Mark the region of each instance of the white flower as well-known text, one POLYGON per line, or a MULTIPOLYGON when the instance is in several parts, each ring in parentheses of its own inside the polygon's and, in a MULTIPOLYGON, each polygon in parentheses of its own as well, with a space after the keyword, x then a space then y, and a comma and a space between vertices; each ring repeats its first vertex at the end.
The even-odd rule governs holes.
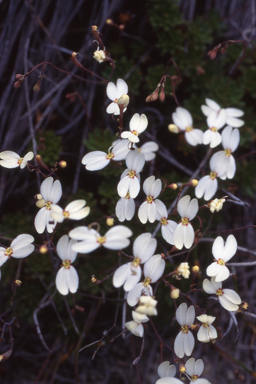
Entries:
POLYGON ((42 183, 40 188, 40 192, 42 199, 38 201, 38 206, 42 207, 37 214, 35 218, 34 224, 37 232, 42 234, 46 227, 47 232, 52 233, 57 223, 55 220, 53 220, 50 214, 51 212, 51 205, 58 203, 61 197, 62 193, 62 189, 61 184, 59 180, 53 181, 53 177, 47 177, 42 183))
POLYGON ((224 110, 220 110, 222 111, 218 114, 212 113, 207 117, 207 124, 209 129, 203 133, 203 144, 208 145, 206 144, 210 144, 210 148, 214 148, 221 143, 221 134, 217 131, 225 125, 226 118, 226 114, 224 110))
POLYGON ((225 204, 226 199, 224 198, 219 199, 215 198, 217 199, 212 200, 209 205, 210 210, 213 214, 215 211, 219 212, 223 207, 224 202, 225 204))
POLYGON ((150 176, 144 181, 143 185, 143 189, 146 195, 147 195, 146 200, 146 201, 142 203, 139 209, 138 214, 139 220, 144 224, 149 220, 150 223, 152 223, 156 220, 157 214, 157 204, 156 204, 158 200, 154 201, 159 195, 162 189, 162 183, 160 179, 155 180, 155 176, 150 176))
POLYGON ((139 174, 143 168, 145 163, 145 159, 143 154, 139 153, 137 149, 136 149, 129 152, 126 158, 126 162, 127 168, 123 173, 119 182, 117 186, 117 191, 120 197, 125 197, 129 191, 130 198, 135 198, 138 194, 140 190, 140 185, 139 174))
POLYGON ((218 298, 220 303, 223 307, 224 308, 229 311, 235 311, 239 309, 239 305, 241 304, 241 299, 239 295, 233 290, 229 289, 222 289, 222 283, 220 282, 216 282, 214 277, 212 277, 210 282, 207 278, 203 282, 203 289, 206 293, 211 294, 216 294, 218 298))
POLYGON ((22 170, 25 166, 26 167, 28 161, 32 160, 34 157, 34 153, 30 151, 22 158, 16 153, 12 151, 4 151, 0 153, 0 165, 6 168, 13 168, 20 167, 22 170))
MULTIPOLYGON (((174 377, 164 377, 158 380, 157 380, 155 384, 184 384, 184 381, 182 381, 174 377)), ((200 378, 195 381, 191 381, 190 384, 211 384, 211 382, 206 379, 202 379, 200 378)))
POLYGON ((144 132, 148 125, 148 121, 146 115, 144 114, 140 115, 138 113, 134 114, 130 121, 129 128, 130 126, 130 131, 125 131, 121 133, 121 137, 124 139, 128 139, 128 140, 133 143, 137 143, 140 141, 139 140, 138 136, 143 132, 144 132))
POLYGON ((168 214, 167 209, 165 205, 162 201, 159 200, 156 202, 157 206, 157 214, 156 219, 160 221, 161 227, 161 232, 164 239, 170 244, 174 245, 173 236, 173 234, 178 224, 172 220, 168 220, 168 214))
POLYGON ((127 227, 120 225, 119 226, 115 226, 108 230, 104 236, 101 236, 97 231, 92 228, 81 226, 74 229, 69 232, 69 235, 72 239, 81 240, 72 246, 72 250, 84 254, 89 253, 93 251, 102 246, 108 249, 119 250, 127 247, 130 243, 128 237, 132 236, 132 231, 127 227))
POLYGON ((198 184, 195 189, 195 194, 197 198, 201 198, 202 197, 207 201, 211 199, 215 194, 218 188, 218 184, 217 177, 223 178, 222 177, 225 173, 225 169, 223 168, 223 164, 219 161, 218 160, 215 155, 213 155, 210 160, 210 169, 211 171, 209 175, 205 176, 199 180, 198 184))
POLYGON ((143 154, 145 158, 145 161, 150 161, 154 159, 156 155, 155 154, 154 152, 158 151, 159 147, 158 144, 152 141, 145 143, 138 149, 139 153, 143 154))
POLYGON ((113 283, 114 287, 120 287, 124 284, 124 290, 129 291, 138 283, 141 277, 141 269, 140 264, 144 263, 151 258, 155 251, 157 244, 157 240, 151 237, 153 236, 149 233, 144 233, 136 238, 133 245, 133 252, 134 258, 132 262, 123 265, 118 268, 115 272, 113 276, 113 283))
POLYGON ((153 292, 150 283, 155 283, 163 274, 165 267, 165 262, 162 258, 160 254, 152 256, 145 264, 144 267, 144 274, 145 278, 143 283, 139 283, 134 286, 128 293, 127 298, 127 303, 131 306, 135 306, 138 302, 143 294, 147 296, 152 296, 153 292))
POLYGON ((190 358, 185 364, 186 372, 186 374, 190 376, 190 380, 191 380, 190 384, 212 384, 206 379, 198 379, 199 375, 200 377, 204 369, 204 364, 202 360, 201 359, 195 360, 194 358, 190 358))
POLYGON ((149 319, 145 314, 141 314, 137 313, 134 311, 132 311, 132 315, 134 320, 126 323, 124 325, 128 330, 136 336, 141 337, 142 337, 144 333, 144 329, 141 323, 145 323, 145 322, 149 321, 149 319))
POLYGON ((136 312, 142 314, 144 314, 150 316, 156 316, 157 314, 157 310, 156 308, 157 302, 153 297, 149 296, 141 296, 140 299, 139 304, 135 311, 136 312))
POLYGON ((177 210, 181 217, 181 222, 177 226, 173 234, 173 238, 174 244, 177 249, 182 249, 183 246, 188 249, 191 247, 194 241, 194 231, 192 226, 190 222, 196 215, 199 209, 198 204, 198 200, 194 198, 191 201, 191 198, 188 194, 180 199, 177 205, 177 210))
POLYGON ((195 310, 193 305, 188 308, 186 303, 182 303, 178 308, 176 312, 176 318, 177 322, 181 325, 181 330, 177 336, 174 343, 174 350, 176 354, 179 358, 183 358, 185 355, 190 356, 193 350, 195 341, 193 335, 189 329, 193 323, 195 319, 195 310))
POLYGON ((214 326, 210 325, 215 321, 216 317, 205 315, 207 314, 204 314, 197 317, 197 318, 202 324, 199 329, 197 335, 197 339, 200 341, 205 343, 208 342, 215 340, 217 337, 217 332, 214 326))
MULTIPOLYGON (((112 82, 108 83, 106 91, 109 98, 109 99, 113 101, 112 103, 107 106, 106 112, 110 114, 119 115, 120 111, 119 104, 122 104, 123 99, 119 100, 122 96, 126 95, 128 97, 127 95, 128 91, 128 87, 125 81, 121 79, 118 79, 116 85, 112 82)), ((123 110, 123 112, 127 110, 126 106, 123 110)), ((125 100, 127 104, 127 100, 125 100)))
POLYGON ((56 221, 60 223, 64 221, 64 219, 80 220, 88 216, 90 210, 89 206, 84 208, 86 201, 82 199, 79 200, 76 200, 68 204, 64 210, 60 207, 58 205, 52 204, 51 207, 51 217, 56 221))
POLYGON ((176 126, 177 126, 183 131, 185 131, 185 138, 188 143, 193 146, 195 146, 199 144, 202 144, 203 136, 203 132, 199 129, 197 129, 193 128, 193 120, 191 115, 190 112, 185 109, 181 107, 177 107, 176 112, 172 114, 172 118, 176 126))
POLYGON ((212 252, 214 257, 216 261, 211 264, 211 265, 207 267, 206 271, 207 275, 211 277, 215 277, 215 281, 218 282, 226 280, 229 277, 230 273, 229 269, 224 264, 231 259, 235 254, 237 250, 237 241, 233 235, 229 235, 225 244, 223 238, 220 236, 217 237, 214 242, 212 248, 212 252))
POLYGON ((119 199, 116 206, 115 212, 117 217, 120 222, 124 222, 122 221, 127 220, 129 221, 133 218, 135 211, 135 200, 130 197, 129 192, 128 192, 126 196, 119 199))
POLYGON ((99 50, 99 49, 95 51, 93 55, 93 58, 100 63, 101 63, 106 59, 106 55, 105 51, 101 50, 99 50))
POLYGON ((69 237, 67 235, 63 235, 58 241, 56 249, 59 256, 62 261, 62 266, 59 270, 56 276, 56 286, 59 292, 63 295, 67 295, 69 291, 74 294, 78 289, 79 279, 76 269, 71 265, 75 260, 77 256, 77 252, 72 250, 72 246, 77 242, 74 240, 69 240, 69 237))
POLYGON ((178 267, 176 270, 176 273, 183 276, 185 278, 189 278, 190 272, 189 268, 190 268, 188 263, 186 262, 182 262, 178 267))
POLYGON ((232 154, 237 148, 240 140, 240 134, 238 129, 233 130, 231 126, 227 126, 222 133, 222 145, 225 151, 220 151, 216 153, 212 156, 213 161, 216 163, 218 167, 222 167, 222 173, 219 177, 224 180, 227 178, 231 179, 235 176, 236 167, 235 160, 232 154))
POLYGON ((128 147, 130 141, 126 140, 117 140, 109 150, 108 153, 106 153, 102 151, 94 151, 90 152, 83 157, 81 162, 84 166, 85 164, 85 168, 90 171, 100 170, 104 168, 109 164, 111 160, 118 161, 124 160, 129 152, 130 151, 128 147))
POLYGON ((34 250, 34 245, 30 244, 34 241, 34 237, 28 234, 22 234, 20 235, 19 235, 11 242, 10 247, 6 248, 4 247, 0 247, 0 268, 10 257, 19 258, 23 258, 27 256, 33 252, 34 250))
POLYGON ((221 107, 214 101, 210 99, 206 98, 206 102, 207 106, 203 105, 204 106, 201 106, 202 111, 205 116, 209 116, 211 113, 215 113, 215 115, 219 115, 219 114, 224 112, 226 117, 225 123, 233 127, 239 128, 240 127, 244 124, 243 120, 236 118, 243 116, 244 112, 241 110, 235 108, 231 108, 221 109, 221 107))
POLYGON ((176 373, 176 369, 175 365, 170 365, 169 361, 165 361, 159 365, 158 370, 158 374, 161 378, 168 377, 174 377, 176 373))

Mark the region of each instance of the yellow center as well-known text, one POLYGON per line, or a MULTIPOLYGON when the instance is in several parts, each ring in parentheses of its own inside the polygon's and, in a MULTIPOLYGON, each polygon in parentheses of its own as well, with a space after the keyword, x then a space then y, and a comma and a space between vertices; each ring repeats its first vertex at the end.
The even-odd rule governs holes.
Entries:
POLYGON ((70 267, 71 261, 67 260, 64 260, 62 263, 62 264, 65 269, 69 269, 70 267))
POLYGON ((102 237, 101 236, 97 237, 97 243, 102 244, 104 244, 106 240, 106 237, 102 237))
POLYGON ((221 265, 225 265, 225 263, 223 259, 219 259, 217 262, 217 264, 221 265))
POLYGON ((191 381, 196 381, 198 379, 198 375, 194 375, 191 377, 191 381))
POLYGON ((213 181, 217 176, 217 173, 213 171, 211 172, 210 173, 210 177, 213 181))
POLYGON ((113 159, 114 155, 114 154, 109 152, 106 157, 106 159, 110 159, 109 160, 113 159))
POLYGON ((45 203, 45 206, 47 210, 51 210, 51 206, 52 202, 48 201, 45 203))
POLYGON ((164 216, 162 219, 161 217, 160 223, 165 226, 169 223, 168 222, 166 218, 164 216))
POLYGON ((153 196, 149 196, 151 195, 147 196, 147 200, 146 198, 147 202, 147 203, 151 204, 153 201, 153 196))
POLYGON ((193 127, 189 126, 187 126, 186 129, 187 132, 189 132, 193 130, 193 127))
POLYGON ((209 328, 209 325, 205 323, 201 324, 204 326, 202 327, 209 328))
POLYGON ((226 157, 230 157, 231 153, 232 153, 231 149, 226 149, 225 151, 225 155, 226 157))
POLYGON ((24 158, 20 158, 18 161, 19 166, 22 162, 24 160, 22 159, 24 158))
POLYGON ((143 283, 143 285, 147 287, 150 283, 151 281, 151 279, 147 277, 147 279, 146 277, 143 283))
POLYGON ((13 253, 13 252, 12 248, 8 247, 10 248, 7 248, 5 252, 5 256, 9 256, 8 257, 12 255, 13 253))
POLYGON ((138 132, 135 130, 133 130, 132 133, 133 135, 138 136, 138 132))
POLYGON ((67 211, 63 211, 63 214, 64 218, 68 218, 69 216, 69 212, 67 211))
POLYGON ((125 199, 130 199, 130 195, 128 191, 125 197, 125 199))
POLYGON ((210 130, 214 132, 217 132, 219 130, 215 127, 211 127, 210 130))
POLYGON ((135 257, 132 263, 133 266, 136 267, 140 264, 141 260, 137 257, 135 257))
POLYGON ((185 325, 181 327, 181 329, 182 333, 187 334, 189 329, 189 326, 185 325))
POLYGON ((131 171, 130 170, 128 174, 129 178, 133 178, 136 177, 136 171, 132 170, 131 171))
POLYGON ((185 217, 183 217, 181 221, 182 223, 182 225, 187 226, 189 222, 189 219, 185 217))
POLYGON ((216 292, 217 297, 218 296, 222 296, 224 294, 222 290, 220 289, 219 288, 216 292))

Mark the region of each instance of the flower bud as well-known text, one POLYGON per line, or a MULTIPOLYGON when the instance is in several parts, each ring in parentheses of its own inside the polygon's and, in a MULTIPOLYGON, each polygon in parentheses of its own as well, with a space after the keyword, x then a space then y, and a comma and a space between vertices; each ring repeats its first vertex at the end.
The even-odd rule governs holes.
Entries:
POLYGON ((67 165, 66 161, 62 160, 58 163, 61 168, 66 168, 67 166, 67 165))
POLYGON ((16 73, 15 78, 19 80, 24 79, 24 75, 18 74, 17 75, 16 73))
POLYGON ((93 55, 93 58, 100 63, 101 63, 106 59, 106 55, 105 51, 101 50, 96 50, 93 55))
POLYGON ((15 280, 15 284, 19 287, 20 287, 22 283, 21 280, 17 280, 19 279, 15 280))
POLYGON ((174 124, 169 124, 168 126, 168 130, 172 133, 179 133, 179 128, 174 124))
POLYGON ((92 283, 96 283, 97 281, 96 277, 94 276, 96 275, 92 275, 91 277, 91 281, 92 283))
POLYGON ((170 297, 173 299, 177 299, 178 298, 180 294, 180 290, 177 288, 173 288, 175 289, 172 289, 170 293, 170 297))
POLYGON ((179 365, 179 370, 181 373, 185 373, 186 371, 186 367, 182 364, 179 365))
POLYGON ((110 217, 109 216, 106 220, 106 224, 109 226, 113 226, 114 222, 114 219, 110 217))
POLYGON ((198 273, 200 269, 199 266, 196 265, 192 267, 192 271, 196 273, 198 273))
POLYGON ((219 199, 215 198, 217 199, 212 200, 208 205, 210 209, 210 210, 213 214, 216 210, 217 212, 219 211, 223 208, 223 204, 224 204, 226 200, 225 198, 219 199))
POLYGON ((190 181, 191 185, 191 186, 196 187, 198 184, 198 180, 197 179, 193 179, 190 181))
POLYGON ((112 19, 107 19, 106 22, 106 24, 110 25, 114 24, 113 23, 112 19))
POLYGON ((21 86, 21 81, 18 81, 14 83, 14 88, 17 89, 21 86))
POLYGON ((124 108, 129 104, 129 96, 125 94, 123 95, 117 100, 117 104, 119 105, 123 105, 123 109, 124 108))
POLYGON ((165 99, 164 85, 163 83, 159 94, 159 100, 163 102, 165 99))
POLYGON ((249 306, 248 303, 244 302, 242 304, 242 308, 246 310, 247 310, 249 306))
POLYGON ((172 184, 166 186, 169 188, 173 190, 177 190, 178 186, 176 183, 172 183, 172 184))
POLYGON ((44 244, 40 246, 39 251, 41 254, 46 254, 48 252, 48 248, 46 244, 44 244))

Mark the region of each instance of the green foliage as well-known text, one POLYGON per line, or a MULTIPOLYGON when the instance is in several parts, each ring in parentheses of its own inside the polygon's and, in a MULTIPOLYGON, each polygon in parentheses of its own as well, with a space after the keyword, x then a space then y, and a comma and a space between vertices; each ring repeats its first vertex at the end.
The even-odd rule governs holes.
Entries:
POLYGON ((48 165, 49 166, 54 166, 54 165, 59 159, 60 154, 62 150, 62 140, 61 136, 57 136, 53 130, 48 130, 44 132, 40 132, 38 139, 38 140, 40 144, 38 148, 38 153, 43 159, 44 163, 48 165))

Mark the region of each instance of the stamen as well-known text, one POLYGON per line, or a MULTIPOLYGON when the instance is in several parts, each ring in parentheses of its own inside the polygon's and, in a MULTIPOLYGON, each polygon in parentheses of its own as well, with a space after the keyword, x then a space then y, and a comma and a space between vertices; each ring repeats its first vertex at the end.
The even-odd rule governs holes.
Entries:
POLYGON ((217 173, 213 171, 211 172, 210 173, 210 177, 213 181, 217 176, 217 173))
POLYGON ((183 219, 182 217, 181 223, 182 221, 182 225, 187 226, 189 222, 189 219, 185 217, 183 219))
POLYGON ((161 217, 160 223, 165 226, 169 223, 168 222, 166 218, 164 216, 162 219, 161 217))
POLYGON ((62 263, 63 267, 66 269, 70 269, 70 267, 71 261, 67 260, 64 260, 62 263))

